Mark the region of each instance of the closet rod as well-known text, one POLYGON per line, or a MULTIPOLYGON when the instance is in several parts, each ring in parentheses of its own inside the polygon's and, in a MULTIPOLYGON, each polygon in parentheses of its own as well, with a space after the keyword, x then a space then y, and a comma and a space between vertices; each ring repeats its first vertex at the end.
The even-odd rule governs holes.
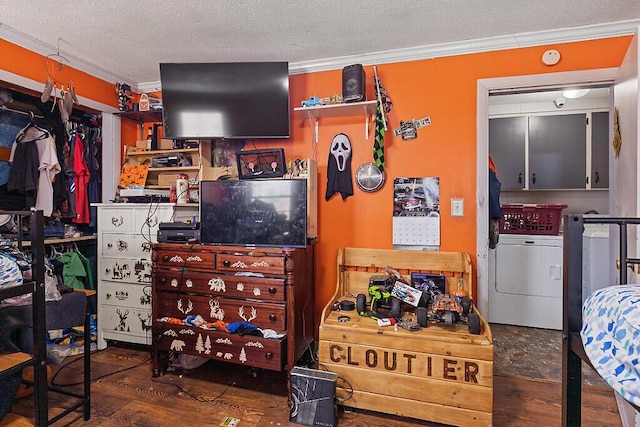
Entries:
MULTIPOLYGON (((3 110, 16 113, 25 115, 30 116, 32 113, 19 110, 12 109, 5 106, 1 106, 0 109, 1 110, 3 110)), ((41 119, 44 119, 44 117, 40 115, 33 114, 33 117, 41 119)))

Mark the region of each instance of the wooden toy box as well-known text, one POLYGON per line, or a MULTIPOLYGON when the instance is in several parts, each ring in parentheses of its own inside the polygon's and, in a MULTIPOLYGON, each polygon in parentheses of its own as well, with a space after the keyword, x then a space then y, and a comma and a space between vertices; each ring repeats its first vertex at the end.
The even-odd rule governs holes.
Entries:
MULTIPOLYGON (((356 294, 367 294, 370 276, 383 273, 385 267, 393 268, 409 280, 411 273, 442 274, 446 276, 446 291, 452 293, 461 286, 471 295, 473 277, 469 255, 465 253, 349 248, 341 248, 338 255, 338 278, 335 294, 323 311, 319 329, 319 367, 338 374, 336 397, 342 405, 453 425, 472 426, 490 426, 492 422, 493 388, 493 342, 489 325, 480 315, 481 331, 479 335, 471 335, 466 324, 451 325, 430 321, 428 327, 414 332, 393 326, 379 326, 375 319, 358 315, 356 310, 351 311, 336 309, 336 302, 356 300, 356 294)), ((411 310, 406 310, 403 317, 412 317, 411 310)))

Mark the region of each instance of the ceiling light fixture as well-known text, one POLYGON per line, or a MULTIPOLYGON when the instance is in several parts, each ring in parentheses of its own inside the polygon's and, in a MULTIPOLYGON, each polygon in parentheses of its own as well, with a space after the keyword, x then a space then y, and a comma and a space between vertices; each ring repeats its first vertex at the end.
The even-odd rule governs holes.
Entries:
POLYGON ((568 90, 564 90, 561 95, 566 98, 576 99, 584 96, 588 93, 589 93, 590 89, 572 89, 568 90))

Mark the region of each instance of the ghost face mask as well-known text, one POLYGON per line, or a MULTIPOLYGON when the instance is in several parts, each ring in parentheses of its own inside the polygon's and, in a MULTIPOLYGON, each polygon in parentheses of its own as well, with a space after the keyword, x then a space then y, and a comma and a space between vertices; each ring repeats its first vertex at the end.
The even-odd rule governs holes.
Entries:
POLYGON ((351 155, 352 150, 349 138, 345 134, 341 133, 335 136, 332 141, 330 151, 331 154, 335 159, 338 169, 338 171, 343 172, 347 163, 347 161, 351 155))

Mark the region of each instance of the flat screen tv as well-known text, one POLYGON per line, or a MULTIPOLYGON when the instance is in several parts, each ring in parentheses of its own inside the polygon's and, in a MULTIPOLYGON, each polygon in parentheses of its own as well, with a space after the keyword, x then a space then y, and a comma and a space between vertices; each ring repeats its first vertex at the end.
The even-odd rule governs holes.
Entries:
POLYGON ((288 62, 238 62, 234 63, 160 63, 160 70, 162 92, 164 135, 170 139, 192 139, 226 138, 233 139, 286 138, 290 137, 288 62))
POLYGON ((285 180, 230 180, 200 181, 200 241, 205 244, 253 246, 304 247, 307 243, 307 195, 306 180, 299 179, 285 180))

